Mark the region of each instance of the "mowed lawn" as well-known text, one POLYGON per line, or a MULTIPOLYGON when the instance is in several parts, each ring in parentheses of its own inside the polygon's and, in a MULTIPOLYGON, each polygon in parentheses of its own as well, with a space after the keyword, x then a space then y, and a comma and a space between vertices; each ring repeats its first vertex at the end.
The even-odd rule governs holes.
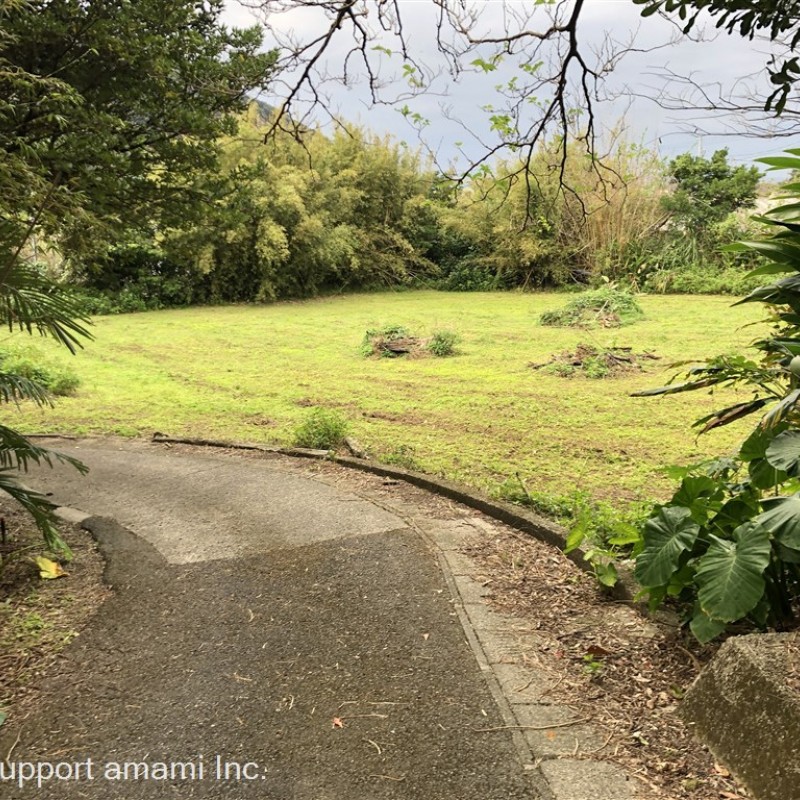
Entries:
POLYGON ((274 305, 198 308, 96 318, 93 341, 77 357, 59 356, 76 370, 82 381, 76 396, 59 399, 55 409, 43 411, 27 407, 8 416, 25 431, 150 437, 153 433, 256 442, 289 443, 293 428, 315 405, 339 410, 350 422, 353 435, 377 458, 411 454, 418 468, 491 491, 517 472, 532 491, 564 495, 580 488, 600 498, 621 501, 661 497, 672 484, 657 471, 662 465, 691 462, 729 449, 746 434, 747 422, 697 439, 690 422, 729 401, 732 394, 699 392, 657 399, 630 398, 632 391, 660 385, 672 374, 669 363, 731 351, 752 341, 759 328, 741 327, 760 318, 756 305, 731 308, 731 297, 642 296, 646 319, 623 329, 591 331, 540 327, 537 322, 540 312, 562 306, 570 297, 562 294, 422 292, 355 295, 274 305), (529 369, 529 362, 539 362, 582 341, 654 351, 662 360, 647 363, 646 372, 608 379, 564 378, 529 369), (358 349, 366 329, 398 323, 422 335, 444 328, 458 331, 461 352, 453 358, 364 359, 358 349))

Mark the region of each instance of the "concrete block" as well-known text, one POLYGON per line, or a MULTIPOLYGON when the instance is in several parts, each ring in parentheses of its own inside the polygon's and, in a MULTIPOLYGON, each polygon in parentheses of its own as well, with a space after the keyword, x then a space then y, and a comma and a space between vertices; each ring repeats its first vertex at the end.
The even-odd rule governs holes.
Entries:
POLYGON ((529 728, 522 732, 535 757, 539 759, 574 757, 586 752, 596 751, 603 746, 605 740, 594 727, 586 723, 580 723, 580 716, 567 707, 541 704, 514 705, 512 709, 519 725, 529 728))
POLYGON ((542 762, 541 769, 556 800, 628 800, 634 797, 635 786, 622 769, 609 763, 590 760, 558 759, 542 762))
POLYGON ((758 800, 787 800, 800 797, 800 695, 789 686, 787 679, 790 670, 800 665, 800 645, 793 634, 756 634, 728 639, 691 687, 679 709, 681 715, 720 761, 725 764, 758 800))

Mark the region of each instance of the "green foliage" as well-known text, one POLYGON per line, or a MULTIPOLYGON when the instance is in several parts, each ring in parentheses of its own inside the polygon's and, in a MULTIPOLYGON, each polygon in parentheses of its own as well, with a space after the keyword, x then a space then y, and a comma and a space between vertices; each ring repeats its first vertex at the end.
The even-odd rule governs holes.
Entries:
MULTIPOLYGON (((758 626, 790 624, 800 592, 800 393, 797 357, 800 347, 800 183, 784 186, 789 201, 758 218, 772 233, 731 247, 736 252, 760 253, 767 261, 750 275, 788 275, 752 291, 739 303, 765 303, 771 325, 769 335, 753 343, 755 358, 735 354, 718 356, 689 370, 684 381, 638 394, 659 395, 728 386, 745 386, 752 397, 706 415, 695 423, 704 433, 758 413, 762 419, 732 457, 684 470, 680 487, 668 504, 658 507, 644 528, 643 545, 637 558, 635 575, 656 607, 667 596, 677 597, 690 605, 691 631, 703 642, 722 633, 729 624, 746 620, 758 626)), ((779 161, 800 169, 800 150, 792 150, 779 161)))
POLYGON ((347 434, 349 426, 347 420, 339 413, 333 410, 321 408, 314 408, 305 419, 294 428, 293 443, 297 447, 326 450, 334 450, 341 446, 347 434))
POLYGON ((179 264, 169 257, 163 246, 140 233, 121 239, 83 270, 79 295, 82 308, 86 314, 105 314, 152 310, 200 303, 207 299, 208 287, 204 277, 185 265, 179 264))
POLYGON ((163 246, 167 259, 193 275, 211 302, 263 302, 284 298, 305 297, 336 290, 410 284, 436 271, 426 254, 435 247, 438 234, 437 206, 428 196, 435 176, 420 156, 388 138, 380 139, 358 129, 328 137, 318 131, 310 132, 303 146, 288 137, 279 137, 267 148, 262 143, 266 121, 254 105, 241 124, 241 135, 221 140, 223 174, 217 177, 217 201, 201 223, 167 232, 163 246))
POLYGON ((740 295, 751 291, 761 285, 761 280, 740 267, 730 267, 719 269, 707 264, 691 264, 674 269, 653 270, 641 284, 642 291, 659 294, 721 294, 740 295))
POLYGON ((457 333, 447 330, 440 330, 433 333, 427 344, 427 350, 437 357, 445 357, 454 355, 456 352, 456 346, 459 341, 459 337, 457 333))
POLYGON ((559 327, 589 327, 597 325, 608 327, 631 324, 642 317, 643 313, 632 291, 609 285, 597 289, 583 292, 569 301, 563 308, 543 313, 539 319, 540 325, 559 327))
POLYGON ((13 375, 38 385, 51 395, 66 396, 73 394, 81 382, 77 375, 72 369, 56 362, 46 360, 40 351, 33 348, 22 348, 8 349, 0 348, 0 371, 13 375))
POLYGON ((90 259, 125 228, 146 227, 157 221, 162 227, 202 212, 204 195, 196 180, 215 164, 218 136, 235 130, 235 114, 243 108, 246 91, 263 83, 274 62, 274 54, 260 54, 260 29, 231 30, 221 24, 222 0, 199 4, 186 0, 166 4, 155 0, 121 4, 112 0, 87 3, 22 0, 1 4, 0 15, 0 147, 4 154, 0 171, 0 265, 15 261, 36 235, 74 262, 90 259))
POLYGON ((585 558, 591 565, 600 584, 609 587, 614 586, 618 580, 617 562, 621 558, 625 558, 641 546, 641 535, 638 528, 645 514, 645 507, 635 503, 624 512, 606 502, 595 500, 588 493, 578 490, 569 495, 553 495, 530 492, 518 474, 496 487, 495 495, 502 499, 529 507, 565 526, 569 530, 564 551, 570 553, 579 547, 583 549, 585 558))
POLYGON ((727 149, 715 151, 710 159, 685 153, 674 159, 669 166, 669 172, 676 184, 674 191, 663 198, 662 205, 679 227, 701 237, 715 223, 720 222, 739 208, 751 206, 755 200, 760 174, 758 168, 741 166, 733 167, 727 163, 727 149))

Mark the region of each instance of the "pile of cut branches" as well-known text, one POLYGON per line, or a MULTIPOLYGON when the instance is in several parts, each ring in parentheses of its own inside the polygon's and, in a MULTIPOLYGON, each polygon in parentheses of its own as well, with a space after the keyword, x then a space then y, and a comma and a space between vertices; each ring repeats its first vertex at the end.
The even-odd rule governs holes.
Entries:
POLYGON ((581 374, 591 378, 602 378, 633 371, 641 371, 643 367, 641 362, 647 360, 656 360, 660 357, 650 352, 634 353, 632 347, 615 347, 603 348, 580 342, 575 350, 563 352, 553 356, 548 362, 528 364, 533 370, 544 369, 550 373, 565 377, 570 377, 581 374))
POLYGON ((406 328, 399 326, 389 326, 382 329, 373 329, 367 330, 361 345, 362 354, 366 357, 372 357, 395 358, 399 356, 407 356, 411 357, 429 355, 444 357, 455 354, 458 337, 454 332, 444 330, 436 331, 428 338, 422 338, 412 335, 406 328))
POLYGON ((633 323, 643 317, 643 312, 635 297, 630 291, 610 285, 598 289, 583 292, 572 299, 562 308, 544 312, 539 319, 540 325, 558 327, 599 327, 612 328, 633 323))

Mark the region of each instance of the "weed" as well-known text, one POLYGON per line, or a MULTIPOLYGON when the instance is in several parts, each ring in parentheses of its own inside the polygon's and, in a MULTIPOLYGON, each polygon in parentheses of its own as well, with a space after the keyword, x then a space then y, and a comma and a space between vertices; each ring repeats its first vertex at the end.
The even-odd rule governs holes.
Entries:
POLYGON ((402 468, 412 470, 418 470, 419 466, 415 459, 415 451, 413 447, 403 444, 396 446, 382 455, 381 460, 384 463, 401 467, 402 468))
POLYGON ((583 663, 583 669, 585 673, 591 677, 597 677, 603 670, 605 665, 602 660, 591 653, 587 653, 582 657, 583 663))
POLYGON ((447 330, 441 330, 433 333, 427 345, 427 350, 437 357, 447 357, 455 354, 456 348, 459 338, 455 332, 447 330))
POLYGON ((335 411, 322 408, 315 408, 308 415, 294 430, 293 444, 298 447, 326 450, 334 450, 341 445, 348 431, 348 422, 342 415, 335 411))
POLYGON ((29 644, 35 644, 41 637, 48 625, 39 613, 32 611, 20 616, 12 616, 9 625, 9 634, 10 638, 29 644))

